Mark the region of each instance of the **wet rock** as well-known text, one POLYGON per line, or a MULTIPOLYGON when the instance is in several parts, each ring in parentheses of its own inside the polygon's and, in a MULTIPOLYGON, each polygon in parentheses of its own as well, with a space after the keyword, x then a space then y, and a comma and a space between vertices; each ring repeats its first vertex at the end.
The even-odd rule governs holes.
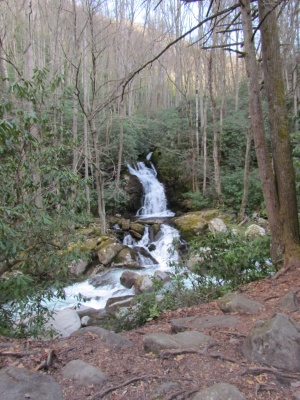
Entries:
POLYGON ((132 237, 138 240, 140 240, 142 237, 143 236, 139 233, 135 231, 130 229, 129 232, 132 237))
POLYGON ((187 332, 182 332, 175 335, 171 335, 164 333, 159 332, 157 333, 152 333, 147 335, 143 338, 143 342, 145 351, 150 352, 157 353, 162 350, 171 349, 197 348, 203 345, 208 343, 211 339, 211 337, 195 331, 185 331, 187 332))
POLYGON ((277 305, 282 309, 289 312, 294 312, 299 310, 299 302, 295 292, 289 291, 278 301, 277 305))
POLYGON ((153 251, 156 250, 156 245, 153 243, 151 243, 148 247, 149 251, 153 251))
POLYGON ((97 310, 93 308, 86 306, 82 304, 77 308, 75 309, 76 313, 80 316, 78 317, 82 317, 89 314, 97 312, 97 310))
POLYGON ((75 275, 80 275, 86 272, 87 267, 89 263, 88 261, 78 260, 80 261, 74 262, 76 261, 72 262, 72 263, 69 267, 70 272, 75 275))
POLYGON ((129 295, 127 296, 116 297, 108 299, 105 308, 106 312, 118 318, 118 314, 121 309, 130 307, 134 305, 135 303, 134 296, 129 295))
POLYGON ((124 231, 128 231, 130 228, 130 219, 125 219, 123 218, 120 223, 121 227, 122 230, 124 231))
POLYGON ((170 282, 170 276, 166 272, 157 270, 157 271, 154 272, 154 277, 164 283, 168 282, 169 280, 170 282))
POLYGON ((247 228, 245 232, 245 236, 252 238, 261 237, 261 236, 265 236, 266 232, 264 228, 258 225, 254 224, 252 224, 247 228))
POLYGON ((85 316, 83 316, 89 318, 85 320, 87 324, 86 326, 101 326, 103 323, 107 314, 105 310, 101 309, 102 310, 87 311, 85 316))
POLYGON ((135 273, 136 272, 126 270, 126 271, 123 272, 120 278, 120 281, 123 286, 129 289, 133 287, 137 278, 139 277, 139 274, 135 273))
POLYGON ((122 250, 118 252, 112 260, 111 265, 112 268, 120 268, 137 269, 141 269, 142 267, 137 253, 132 249, 126 246, 122 246, 122 250))
POLYGON ((31 400, 63 400, 63 394, 59 385, 51 376, 27 370, 24 368, 9 367, 0 369, 0 397, 4 400, 23 400, 27 398, 31 400))
POLYGON ((215 218, 210 221, 209 221, 208 225, 209 231, 213 233, 217 232, 221 233, 225 233, 227 232, 227 228, 225 224, 222 219, 218 218, 215 218))
POLYGON ((244 297, 240 295, 233 293, 229 293, 217 300, 217 303, 221 310, 226 313, 236 312, 245 313, 256 313, 260 312, 263 308, 263 305, 256 301, 251 300, 244 297))
POLYGON ((226 383, 219 383, 207 389, 201 391, 195 394, 192 398, 192 400, 246 400, 245 396, 238 390, 236 386, 226 383))
POLYGON ((108 240, 101 244, 97 251, 99 260, 104 266, 107 266, 113 259, 124 247, 123 245, 112 240, 108 240))
POLYGON ((175 218, 174 217, 174 222, 175 226, 179 229, 184 239, 188 240, 192 238, 194 236, 198 236, 206 231, 208 227, 208 221, 205 220, 201 212, 199 211, 200 212, 189 213, 185 214, 182 216, 175 218))
POLYGON ((145 225, 137 222, 132 222, 130 226, 131 230, 134 230, 132 231, 136 232, 142 236, 144 235, 145 229, 145 225))
POLYGON ((135 282, 134 286, 137 294, 145 293, 149 293, 153 291, 153 282, 149 275, 143 274, 144 275, 139 275, 139 276, 135 281, 135 282))
POLYGON ((91 333, 98 336, 105 343, 109 346, 132 346, 133 342, 126 338, 112 331, 109 331, 103 328, 96 326, 88 326, 90 327, 86 327, 82 328, 75 332, 70 336, 75 337, 76 337, 91 333))
POLYGON ((230 327, 234 326, 238 323, 239 319, 237 317, 233 316, 217 315, 212 316, 195 317, 188 317, 171 320, 172 332, 181 332, 187 329, 192 329, 203 330, 214 327, 230 327))
POLYGON ((258 321, 251 330, 244 342, 242 348, 243 355, 249 360, 253 362, 295 372, 300 372, 300 326, 286 315, 285 314, 277 313, 271 319, 263 321, 258 321))
POLYGON ((68 363, 62 369, 62 377, 68 379, 72 379, 76 385, 88 386, 91 385, 102 385, 107 382, 109 378, 99 369, 81 360, 73 360, 68 363))
POLYGON ((80 318, 75 310, 69 309, 68 308, 60 311, 56 311, 45 325, 46 328, 55 330, 57 336, 62 337, 66 337, 70 336, 73 332, 77 331, 81 326, 80 318))

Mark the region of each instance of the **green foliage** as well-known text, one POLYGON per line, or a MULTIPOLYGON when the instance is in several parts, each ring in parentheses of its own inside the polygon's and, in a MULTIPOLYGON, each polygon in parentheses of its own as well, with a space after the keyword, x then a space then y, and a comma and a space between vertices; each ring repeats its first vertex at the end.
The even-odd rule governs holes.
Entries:
POLYGON ((79 177, 73 173, 66 162, 74 144, 69 129, 51 123, 51 114, 55 111, 57 118, 63 111, 65 100, 69 95, 67 90, 61 90, 61 95, 53 102, 53 93, 63 80, 63 75, 56 76, 50 82, 48 71, 44 68, 35 70, 32 81, 20 80, 9 85, 9 99, 0 103, 0 178, 1 182, 0 193, 0 317, 0 334, 23 335, 37 335, 42 328, 44 322, 51 314, 42 301, 49 300, 55 296, 64 297, 63 287, 69 279, 67 266, 74 260, 83 256, 78 250, 68 251, 68 243, 73 236, 74 224, 78 224, 83 217, 82 213, 75 217, 75 212, 84 206, 85 198, 75 194, 75 190, 79 193, 82 183, 79 177), (34 204, 39 191, 42 198, 42 207, 38 207, 34 204), (34 178, 38 172, 40 181, 34 178))
MULTIPOLYGON (((226 210, 230 209, 237 213, 239 212, 243 195, 243 187, 244 171, 240 169, 233 172, 231 174, 227 173, 222 176, 222 193, 224 204, 226 210)), ((263 205, 264 201, 262 192, 261 185, 258 175, 258 171, 256 169, 250 173, 248 183, 248 199, 246 211, 251 214, 251 210, 255 210, 260 209, 263 205)))
POLYGON ((217 197, 215 193, 210 189, 204 194, 203 192, 190 192, 184 193, 181 197, 182 199, 187 201, 187 208, 194 211, 201 210, 207 208, 214 208, 217 203, 217 197))
POLYGON ((210 301, 221 296, 226 293, 226 288, 219 286, 200 286, 194 276, 193 278, 183 267, 176 266, 173 273, 170 275, 171 280, 167 285, 163 286, 161 281, 154 280, 154 290, 150 293, 146 293, 135 296, 135 304, 128 308, 120 311, 117 318, 110 316, 106 317, 103 326, 108 329, 112 329, 117 332, 134 329, 142 325, 159 317, 165 310, 175 310, 179 308, 192 306, 198 304, 210 301))
POLYGON ((205 285, 214 283, 232 288, 236 288, 244 283, 262 278, 275 272, 274 268, 269 259, 270 255, 270 240, 269 236, 262 237, 251 239, 239 234, 225 233, 212 234, 210 233, 204 237, 196 240, 191 244, 191 253, 199 260, 194 269, 200 284, 205 285))

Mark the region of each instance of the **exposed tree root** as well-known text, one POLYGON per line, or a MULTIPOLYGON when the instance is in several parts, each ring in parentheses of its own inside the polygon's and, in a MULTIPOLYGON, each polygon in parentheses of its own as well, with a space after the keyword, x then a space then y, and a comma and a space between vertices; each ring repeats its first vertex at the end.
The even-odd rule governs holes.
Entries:
POLYGON ((142 375, 144 376, 135 377, 118 385, 112 387, 104 390, 104 391, 94 394, 91 398, 93 400, 97 398, 101 399, 102 398, 106 396, 108 394, 123 387, 127 386, 133 383, 140 381, 145 381, 153 379, 162 380, 189 380, 191 379, 186 379, 181 377, 177 379, 178 378, 172 378, 169 376, 148 375, 147 375, 142 375))
POLYGON ((271 368, 267 368, 261 367, 263 368, 248 368, 241 373, 240 374, 241 376, 248 375, 259 375, 265 373, 273 374, 274 375, 281 378, 296 379, 300 380, 300 374, 298 373, 288 373, 282 372, 271 368))
POLYGON ((233 358, 229 357, 226 356, 220 353, 207 353, 207 351, 201 351, 190 349, 184 349, 182 350, 173 350, 161 352, 159 356, 161 358, 168 358, 180 355, 189 354, 194 354, 206 357, 208 357, 216 359, 221 359, 222 361, 226 361, 237 364, 243 367, 245 366, 245 364, 233 358))
POLYGON ((10 352, 6 351, 8 352, 0 352, 0 356, 7 356, 21 358, 28 356, 39 354, 36 352, 10 352))

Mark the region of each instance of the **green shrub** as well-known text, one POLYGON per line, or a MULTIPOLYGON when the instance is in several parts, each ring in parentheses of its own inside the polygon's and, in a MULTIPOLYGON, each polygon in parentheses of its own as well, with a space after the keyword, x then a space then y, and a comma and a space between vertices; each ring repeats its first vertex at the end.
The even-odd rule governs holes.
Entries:
POLYGON ((270 236, 266 236, 253 239, 248 238, 243 235, 228 233, 219 233, 215 234, 209 233, 205 237, 195 240, 191 246, 191 254, 199 259, 198 263, 195 265, 194 270, 198 276, 199 284, 205 285, 209 284, 224 285, 235 288, 247 282, 259 279, 269 275, 276 271, 270 261, 270 236))

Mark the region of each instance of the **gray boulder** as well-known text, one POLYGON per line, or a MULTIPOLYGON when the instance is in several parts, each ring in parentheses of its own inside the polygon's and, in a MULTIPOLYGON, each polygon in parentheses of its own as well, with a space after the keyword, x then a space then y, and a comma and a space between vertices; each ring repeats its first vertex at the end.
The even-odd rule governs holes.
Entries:
POLYGON ((210 220, 208 224, 208 228, 210 232, 214 233, 217 232, 221 233, 225 233, 227 232, 227 228, 225 224, 222 219, 218 218, 213 218, 215 219, 210 220))
POLYGON ((112 260, 111 265, 112 268, 121 268, 136 269, 140 269, 142 268, 138 255, 134 250, 129 247, 125 246, 123 246, 121 250, 115 256, 112 260))
POLYGON ((98 336, 104 342, 108 345, 111 346, 131 346, 134 344, 130 340, 112 331, 109 331, 103 328, 95 326, 88 326, 90 327, 85 327, 75 332, 70 336, 74 337, 76 337, 89 333, 91 333, 98 336))
POLYGON ((101 370, 81 360, 73 360, 68 363, 65 366, 62 370, 62 377, 68 379, 72 379, 76 385, 81 385, 85 386, 94 385, 102 385, 108 381, 109 379, 101 370))
POLYGON ((278 301, 277 305, 282 309, 289 312, 294 312, 299 310, 299 302, 295 292, 289 291, 278 301))
POLYGON ((164 283, 168 282, 169 280, 170 282, 170 275, 163 271, 158 270, 154 272, 154 277, 158 280, 164 283))
POLYGON ((120 278, 120 281, 123 286, 129 289, 133 287, 137 278, 138 278, 139 274, 135 273, 136 272, 126 270, 126 271, 123 272, 120 278))
POLYGON ((210 336, 194 331, 187 331, 172 335, 168 334, 159 332, 146 335, 143 339, 143 342, 145 351, 150 352, 157 353, 162 350, 171 349, 197 348, 207 343, 211 340, 210 336))
POLYGON ((108 299, 105 307, 105 311, 109 314, 113 315, 118 318, 118 315, 121 309, 127 308, 133 306, 135 303, 134 296, 129 295, 127 296, 116 297, 108 299))
POLYGON ((80 318, 75 310, 67 309, 69 308, 54 312, 53 316, 49 320, 45 325, 46 328, 55 330, 57 336, 62 337, 66 337, 70 336, 73 332, 77 331, 81 326, 80 318))
POLYGON ((238 321, 238 318, 234 316, 216 315, 211 316, 195 317, 187 317, 171 320, 172 332, 181 332, 187 329, 195 329, 200 331, 203 330, 214 327, 230 327, 236 325, 238 321))
POLYGON ((87 267, 89 263, 88 261, 78 260, 80 261, 75 262, 74 260, 72 263, 69 267, 71 273, 77 276, 82 274, 86 272, 87 267))
POLYGON ((245 232, 245 236, 252 238, 261 237, 261 236, 265 236, 266 232, 264 228, 259 226, 260 225, 253 224, 249 226, 248 227, 245 232))
POLYGON ((31 400, 63 400, 63 393, 58 383, 50 376, 35 372, 29 371, 24 368, 10 367, 0 369, 0 398, 4 400, 23 400, 27 398, 31 400))
POLYGON ((108 265, 112 260, 124 247, 122 244, 115 242, 111 239, 109 239, 102 244, 101 244, 97 252, 99 260, 104 266, 108 266, 108 265))
POLYGON ((240 295, 233 293, 229 293, 224 296, 219 299, 218 299, 217 303, 221 310, 226 313, 236 312, 247 313, 256 313, 260 312, 263 308, 263 305, 256 301, 251 300, 244 297, 240 295))
POLYGON ((135 286, 136 293, 140 294, 143 293, 149 293, 153 291, 153 282, 149 275, 143 274, 144 275, 139 275, 139 276, 135 281, 134 288, 135 286))
POLYGON ((236 388, 236 386, 226 383, 219 383, 207 389, 201 391, 195 394, 192 398, 192 400, 246 400, 245 396, 236 388))
POLYGON ((285 314, 277 313, 271 319, 264 321, 258 321, 251 330, 244 342, 242 348, 242 352, 245 357, 246 358, 253 362, 295 372, 300 372, 300 329, 299 325, 285 314))

